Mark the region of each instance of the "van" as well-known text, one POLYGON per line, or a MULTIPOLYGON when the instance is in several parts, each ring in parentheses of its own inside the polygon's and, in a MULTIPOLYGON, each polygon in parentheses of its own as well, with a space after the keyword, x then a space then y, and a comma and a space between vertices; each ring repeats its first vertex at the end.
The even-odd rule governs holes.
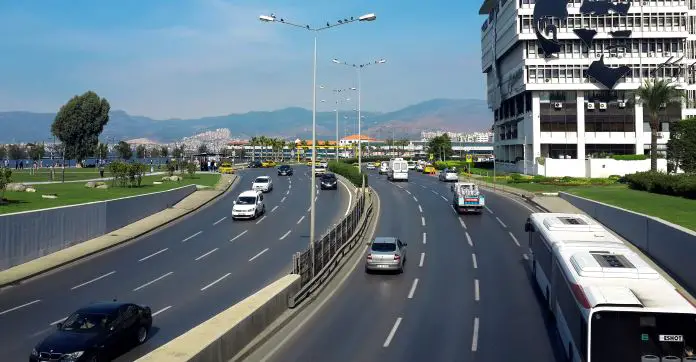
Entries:
POLYGON ((387 173, 387 178, 391 181, 408 181, 408 171, 409 169, 407 161, 402 158, 394 158, 389 160, 389 169, 387 173))
POLYGON ((384 174, 387 174, 389 170, 389 163, 385 161, 382 161, 379 169, 379 173, 380 175, 384 174))

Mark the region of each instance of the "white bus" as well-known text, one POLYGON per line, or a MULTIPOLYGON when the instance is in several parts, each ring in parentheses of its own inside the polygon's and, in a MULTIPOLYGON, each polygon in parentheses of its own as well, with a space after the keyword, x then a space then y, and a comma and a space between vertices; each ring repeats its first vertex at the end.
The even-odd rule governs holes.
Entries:
POLYGON ((387 176, 388 180, 395 181, 399 180, 400 181, 408 181, 408 163, 402 158, 392 158, 389 162, 389 168, 387 172, 387 176))
POLYGON ((530 267, 548 308, 553 315, 569 361, 586 362, 673 362, 696 361, 696 308, 639 255, 634 252, 596 221, 583 214, 532 213, 524 227, 528 234, 530 267))

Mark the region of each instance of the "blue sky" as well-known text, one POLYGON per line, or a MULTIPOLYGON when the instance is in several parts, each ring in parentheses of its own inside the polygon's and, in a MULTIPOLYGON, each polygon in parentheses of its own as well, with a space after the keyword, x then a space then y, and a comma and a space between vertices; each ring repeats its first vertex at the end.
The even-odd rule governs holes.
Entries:
MULTIPOLYGON (((377 22, 354 23, 319 33, 318 62, 318 83, 329 89, 355 86, 357 76, 351 68, 331 64, 332 57, 355 63, 362 63, 384 58, 388 63, 363 70, 363 109, 388 111, 433 98, 485 98, 483 76, 480 70, 480 24, 483 20, 477 13, 480 1, 444 0, 430 2, 413 0, 349 1, 155 0, 0 0, 0 110, 18 110, 54 112, 73 95, 91 89, 110 100, 112 108, 155 118, 187 118, 298 106, 311 108, 312 33, 291 27, 257 21, 259 14, 273 14, 301 24, 320 25, 330 21, 372 12, 377 14, 377 22)), ((333 101, 333 93, 321 91, 318 97, 333 101)), ((327 110, 334 105, 321 104, 327 110)))

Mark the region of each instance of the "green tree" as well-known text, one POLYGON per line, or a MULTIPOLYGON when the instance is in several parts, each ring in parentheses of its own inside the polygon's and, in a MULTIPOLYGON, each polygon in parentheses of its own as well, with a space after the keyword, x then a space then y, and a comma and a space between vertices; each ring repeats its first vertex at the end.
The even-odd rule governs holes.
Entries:
POLYGON ((0 145, 0 160, 4 160, 7 156, 8 154, 7 147, 4 145, 0 145))
POLYGON ((160 149, 160 153, 161 157, 165 157, 164 158, 168 157, 169 151, 169 150, 167 146, 162 146, 160 149))
POLYGON ((119 141, 119 142, 115 147, 115 149, 121 159, 126 160, 128 160, 132 158, 133 154, 130 144, 124 141, 119 141))
POLYGON ((185 154, 185 149, 184 145, 178 145, 180 146, 176 146, 173 150, 173 157, 177 159, 183 158, 185 154))
POLYGON ((636 91, 636 95, 640 98, 639 101, 643 106, 644 111, 649 115, 651 132, 651 171, 657 171, 657 143, 659 127, 660 123, 659 118, 659 111, 671 103, 680 102, 684 96, 684 92, 676 87, 676 85, 662 79, 649 79, 636 91))
POLYGON ((27 149, 29 158, 33 160, 33 161, 37 161, 41 159, 45 154, 45 148, 43 144, 33 143, 28 143, 26 149, 27 149))
POLYGON ((100 98, 94 91, 88 91, 81 95, 73 97, 64 105, 60 109, 57 114, 51 127, 52 132, 61 142, 65 144, 65 158, 81 161, 91 154, 97 145, 99 136, 108 122, 109 118, 110 105, 105 98, 100 98))
POLYGON ((453 152, 450 138, 447 134, 443 134, 443 135, 432 138, 428 143, 428 152, 433 154, 437 159, 444 161, 453 154, 453 152))
POLYGON ((10 144, 8 148, 8 152, 10 160, 20 160, 25 159, 27 158, 26 149, 23 147, 17 144, 10 144))
POLYGON ((161 157, 160 156, 160 148, 156 147, 154 147, 149 150, 150 156, 150 157, 155 158, 161 157))
POLYGON ((146 147, 143 145, 138 145, 136 148, 136 157, 139 158, 145 158, 146 154, 146 147))
POLYGON ((107 145, 103 143, 99 143, 96 148, 94 153, 95 157, 99 158, 100 159, 106 159, 108 156, 108 145, 107 145))
POLYGON ((199 154, 207 154, 209 150, 206 144, 202 144, 198 146, 197 150, 199 154))
POLYGON ((671 170, 676 170, 676 168, 680 168, 688 173, 692 173, 696 172, 696 119, 690 118, 678 122, 671 125, 670 130, 670 139, 667 144, 667 159, 670 165, 671 170))
POLYGON ((4 200, 4 195, 7 185, 12 182, 12 181, 11 177, 12 173, 11 169, 2 167, 4 168, 0 168, 0 201, 4 200))

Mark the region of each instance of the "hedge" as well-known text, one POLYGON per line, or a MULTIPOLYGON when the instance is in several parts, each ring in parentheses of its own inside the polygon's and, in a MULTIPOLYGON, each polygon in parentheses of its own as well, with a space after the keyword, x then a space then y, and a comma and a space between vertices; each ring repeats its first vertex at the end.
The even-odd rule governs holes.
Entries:
POLYGON ((675 175, 657 172, 647 171, 649 172, 641 172, 624 176, 623 181, 627 183, 630 188, 637 190, 660 194, 683 197, 691 199, 696 199, 696 175, 691 174, 677 174, 675 175))
POLYGON ((527 183, 532 183, 549 185, 568 186, 599 186, 615 184, 620 180, 619 176, 611 176, 608 178, 590 178, 560 177, 547 177, 539 175, 531 177, 515 173, 512 173, 506 182, 516 184, 527 183))
POLYGON ((612 159, 617 160, 644 160, 648 158, 648 156, 643 154, 629 154, 627 155, 615 155, 611 156, 612 159))
POLYGON ((364 178, 366 187, 368 184, 368 175, 364 173, 360 173, 358 168, 348 163, 340 161, 329 161, 328 166, 329 170, 346 178, 357 187, 362 187, 362 178, 364 178))

